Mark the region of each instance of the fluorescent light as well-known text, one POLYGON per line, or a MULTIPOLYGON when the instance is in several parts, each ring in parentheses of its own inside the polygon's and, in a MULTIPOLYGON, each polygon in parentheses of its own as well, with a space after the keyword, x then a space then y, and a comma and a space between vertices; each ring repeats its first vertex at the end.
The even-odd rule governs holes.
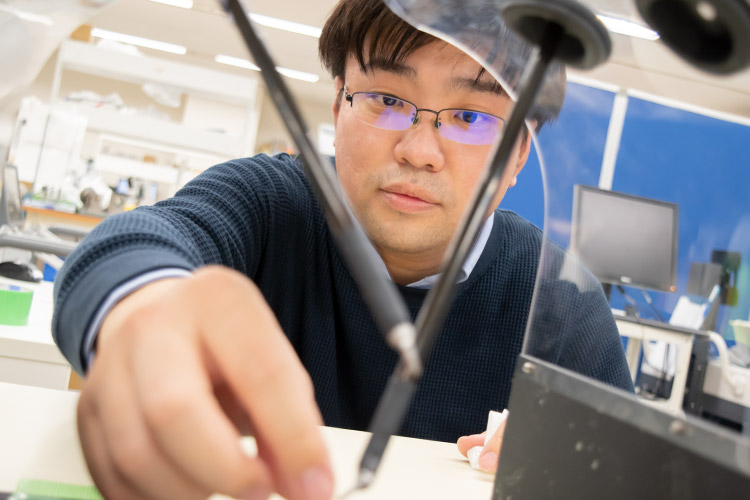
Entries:
POLYGON ((92 28, 91 35, 99 38, 112 40, 153 49, 167 52, 175 54, 184 55, 187 51, 186 47, 179 45, 149 39, 101 29, 99 28, 92 28))
POLYGON ((319 38, 321 35, 322 29, 317 27, 293 22, 277 18, 251 13, 249 17, 254 22, 260 25, 309 36, 319 38))
POLYGON ((150 0, 153 2, 182 8, 189 9, 193 8, 193 0, 150 0))
POLYGON ((257 71, 261 71, 259 67, 248 60, 221 54, 215 56, 215 61, 219 63, 257 71))
POLYGON ((309 73, 291 69, 277 66, 276 69, 279 73, 290 78, 306 81, 311 83, 315 83, 319 80, 319 76, 314 74, 309 73))
POLYGON ((54 26, 54 21, 47 16, 42 15, 31 12, 19 10, 5 5, 0 5, 0 11, 4 11, 14 15, 21 19, 26 21, 33 22, 50 26, 54 26))
POLYGON ((616 33, 648 40, 655 40, 659 38, 658 33, 634 22, 622 19, 615 18, 603 15, 597 15, 598 19, 604 24, 609 31, 616 33))
MULTIPOLYGON (((260 71, 260 68, 249 60, 221 54, 215 56, 215 61, 220 63, 242 68, 249 69, 255 71, 260 71)), ((316 83, 320 79, 318 75, 282 67, 276 65, 276 70, 281 74, 290 78, 296 79, 312 83, 316 83)))

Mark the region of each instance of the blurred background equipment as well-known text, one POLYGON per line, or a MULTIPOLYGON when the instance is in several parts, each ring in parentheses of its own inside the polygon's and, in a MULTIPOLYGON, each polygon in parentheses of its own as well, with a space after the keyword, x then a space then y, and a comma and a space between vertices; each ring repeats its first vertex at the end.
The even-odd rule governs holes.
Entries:
POLYGON ((676 204, 577 184, 574 189, 573 210, 569 250, 603 283, 608 297, 611 293, 611 284, 625 285, 646 289, 668 292, 675 292, 677 279, 679 209, 676 204))

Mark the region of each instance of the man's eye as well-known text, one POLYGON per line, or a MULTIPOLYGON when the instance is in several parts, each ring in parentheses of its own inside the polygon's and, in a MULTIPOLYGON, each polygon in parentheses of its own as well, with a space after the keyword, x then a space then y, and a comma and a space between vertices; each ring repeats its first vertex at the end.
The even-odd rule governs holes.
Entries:
POLYGON ((387 96, 383 95, 382 97, 381 95, 381 100, 384 105, 390 107, 396 105, 399 101, 399 99, 389 96, 387 96))
POLYGON ((476 121, 480 119, 480 117, 479 113, 474 112, 470 111, 462 111, 459 116, 462 121, 469 124, 475 123, 476 121))

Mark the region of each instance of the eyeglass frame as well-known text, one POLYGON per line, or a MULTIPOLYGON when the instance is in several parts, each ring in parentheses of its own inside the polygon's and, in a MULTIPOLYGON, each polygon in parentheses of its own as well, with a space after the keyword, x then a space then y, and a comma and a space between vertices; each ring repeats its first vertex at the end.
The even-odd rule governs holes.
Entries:
MULTIPOLYGON (((349 94, 346 86, 342 86, 342 90, 345 100, 349 103, 351 108, 353 109, 354 96, 358 94, 366 94, 394 98, 406 103, 414 107, 415 111, 414 117, 409 125, 402 129, 383 128, 367 122, 358 118, 361 122, 379 129, 384 130, 403 131, 419 124, 421 111, 426 111, 435 114, 435 118, 433 124, 436 130, 440 131, 439 115, 444 111, 464 111, 492 117, 500 121, 502 125, 497 132, 502 134, 505 124, 505 119, 494 114, 470 109, 460 108, 444 108, 437 111, 429 108, 420 108, 415 104, 410 101, 394 95, 375 92, 360 91, 349 94)), ((491 144, 498 139, 497 137, 487 144, 477 144, 467 143, 455 140, 440 134, 441 136, 453 142, 466 145, 484 145, 491 144)))

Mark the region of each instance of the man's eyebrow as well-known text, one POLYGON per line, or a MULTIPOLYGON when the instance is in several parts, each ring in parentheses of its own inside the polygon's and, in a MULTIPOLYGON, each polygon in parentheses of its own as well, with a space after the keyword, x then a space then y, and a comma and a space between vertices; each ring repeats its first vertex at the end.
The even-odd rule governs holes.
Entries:
POLYGON ((457 76, 453 76, 449 82, 449 88, 452 90, 467 90, 472 91, 485 92, 507 97, 507 93, 499 83, 493 78, 484 78, 480 75, 474 78, 457 76))
MULTIPOLYGON (((483 70, 477 76, 473 78, 463 76, 453 76, 448 85, 451 90, 466 90, 491 93, 497 95, 507 97, 507 93, 499 83, 490 76, 488 78, 483 70)), ((365 62, 362 67, 363 71, 370 73, 374 71, 382 71, 394 74, 398 76, 409 78, 415 78, 417 74, 416 70, 412 67, 389 58, 381 57, 374 57, 365 62)))
POLYGON ((412 78, 416 77, 416 70, 412 67, 399 62, 384 58, 372 58, 364 64, 362 68, 366 72, 370 73, 377 70, 391 73, 408 78, 412 78))

